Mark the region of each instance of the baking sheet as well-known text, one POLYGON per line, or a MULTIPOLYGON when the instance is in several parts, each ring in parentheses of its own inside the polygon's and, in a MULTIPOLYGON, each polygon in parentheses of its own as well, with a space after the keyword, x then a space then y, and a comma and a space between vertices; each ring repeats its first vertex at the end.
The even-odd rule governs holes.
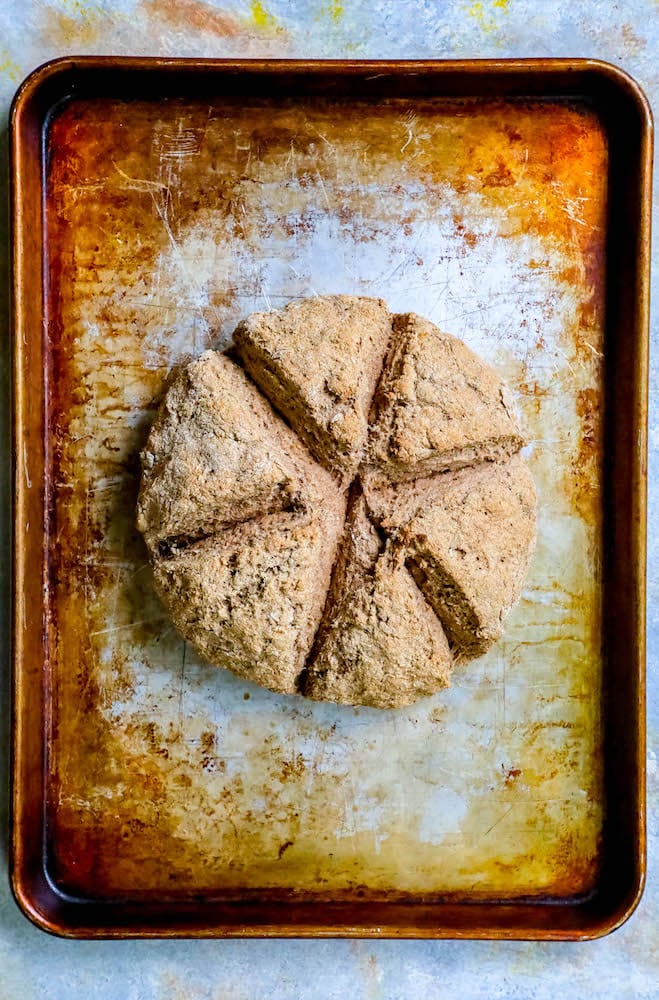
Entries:
POLYGON ((596 873, 602 818, 600 703, 600 454, 607 144, 596 115, 582 107, 549 104, 390 102, 377 107, 356 103, 278 107, 266 102, 145 102, 73 100, 50 125, 47 194, 54 394, 53 551, 53 727, 49 824, 55 879, 69 892, 91 896, 236 887, 460 893, 471 896, 568 895, 588 891, 596 873), (144 548, 134 528, 137 455, 166 374, 184 355, 227 345, 238 318, 303 295, 349 293, 385 297, 393 311, 416 311, 463 339, 502 374, 516 399, 539 497, 538 545, 521 601, 508 622, 505 639, 483 658, 456 671, 451 690, 402 711, 353 710, 272 695, 202 663, 177 635, 154 594, 144 548))
POLYGON ((66 935, 248 934, 587 937, 609 931, 629 915, 642 893, 645 851, 643 726, 645 478, 651 123, 647 104, 633 81, 614 68, 587 60, 453 63, 254 63, 88 57, 58 61, 35 71, 16 96, 12 116, 14 339, 14 676, 12 884, 21 907, 40 926, 66 935), (415 309, 468 342, 508 380, 529 442, 526 453, 539 493, 539 541, 524 593, 498 647, 455 673, 451 690, 398 712, 343 708, 275 696, 202 663, 179 641, 153 591, 145 548, 133 525, 140 451, 168 371, 184 355, 228 344, 235 322, 249 311, 324 291, 384 295, 393 310, 415 309))

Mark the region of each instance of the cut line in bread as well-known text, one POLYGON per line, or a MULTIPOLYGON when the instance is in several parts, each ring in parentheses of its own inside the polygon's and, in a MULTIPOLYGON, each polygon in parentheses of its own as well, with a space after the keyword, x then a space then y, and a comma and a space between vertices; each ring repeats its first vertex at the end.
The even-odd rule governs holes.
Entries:
POLYGON ((517 425, 507 406, 502 384, 496 373, 461 341, 441 331, 427 320, 414 314, 401 314, 394 317, 391 344, 373 403, 368 454, 372 474, 379 471, 381 479, 391 481, 411 480, 462 467, 484 459, 493 460, 509 457, 524 444, 517 425))
MULTIPOLYGON (((319 648, 325 643, 326 635, 336 616, 337 611, 346 601, 348 595, 358 589, 366 578, 372 574, 376 563, 384 548, 387 538, 378 531, 375 520, 368 516, 361 486, 357 481, 352 487, 348 495, 345 523, 339 544, 328 590, 326 604, 309 658, 309 665, 315 660, 319 648)), ((305 681, 301 677, 301 686, 304 687, 305 681)))
POLYGON ((520 456, 515 456, 506 462, 483 463, 479 466, 367 493, 369 509, 385 531, 393 536, 405 552, 407 563, 424 595, 437 614, 458 657, 468 659, 481 654, 502 635, 502 619, 519 597, 535 539, 535 490, 530 472, 520 456))
POLYGON ((304 694, 312 699, 383 708, 403 707, 448 685, 453 659, 447 639, 439 621, 413 580, 404 563, 388 545, 370 573, 355 582, 337 609, 305 677, 304 694))
POLYGON ((391 334, 391 322, 387 307, 381 300, 348 296, 318 296, 313 298, 291 303, 280 311, 253 314, 241 323, 234 332, 235 347, 247 370, 273 404, 284 416, 319 461, 343 479, 351 480, 359 464, 368 432, 369 411, 391 334))
POLYGON ((400 555, 380 534, 367 515, 363 497, 355 489, 346 520, 346 528, 332 578, 325 615, 314 644, 302 685, 303 693, 311 699, 337 701, 346 704, 361 704, 379 708, 401 707, 448 685, 452 659, 447 639, 437 618, 416 586, 400 555))
POLYGON ((329 499, 321 511, 299 514, 277 513, 229 528, 154 563, 154 580, 159 594, 166 604, 177 628, 201 656, 247 679, 279 693, 297 693, 297 678, 302 671, 322 615, 345 508, 343 500, 337 495, 333 503, 329 499))
POLYGON ((180 370, 173 378, 154 421, 142 459, 143 474, 138 503, 137 524, 149 542, 168 543, 206 536, 226 525, 279 510, 293 510, 308 502, 331 481, 328 473, 314 462, 296 434, 281 420, 242 368, 225 356, 209 350, 180 370))

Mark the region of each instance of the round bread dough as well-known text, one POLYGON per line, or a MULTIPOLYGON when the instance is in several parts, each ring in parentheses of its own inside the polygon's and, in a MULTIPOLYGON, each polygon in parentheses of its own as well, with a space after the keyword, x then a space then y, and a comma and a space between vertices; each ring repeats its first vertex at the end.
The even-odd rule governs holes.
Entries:
POLYGON ((143 452, 137 521, 149 549, 157 589, 181 635, 207 660, 274 691, 347 704, 391 708, 405 706, 448 685, 453 664, 479 656, 503 635, 503 619, 519 597, 535 541, 537 500, 531 475, 519 452, 523 441, 497 374, 461 342, 415 314, 391 315, 382 300, 347 296, 321 296, 294 302, 281 310, 250 315, 236 328, 232 356, 209 351, 181 367, 171 379, 143 452))

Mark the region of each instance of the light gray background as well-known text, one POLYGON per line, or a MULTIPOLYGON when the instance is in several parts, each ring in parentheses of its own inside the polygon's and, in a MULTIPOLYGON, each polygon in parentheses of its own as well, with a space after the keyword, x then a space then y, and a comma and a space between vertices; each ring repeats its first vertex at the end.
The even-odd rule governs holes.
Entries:
MULTIPOLYGON (((657 402, 657 305, 652 310, 650 413, 648 617, 648 885, 639 909, 625 926, 607 939, 583 944, 492 943, 488 942, 224 941, 69 942, 52 938, 32 927, 13 903, 6 877, 9 683, 7 655, 3 656, 0 683, 0 1000, 82 998, 136 1000, 245 1000, 249 998, 443 998, 534 998, 659 997, 659 776, 656 763, 659 746, 659 510, 659 426, 657 402)), ((659 100, 659 2, 646 0, 615 3, 580 0, 331 0, 141 0, 0 0, 0 112, 5 122, 12 94, 23 77, 38 64, 60 54, 102 53, 183 56, 438 58, 591 56, 619 64, 639 81, 654 106, 659 100)), ((6 596, 9 578, 8 416, 3 404, 0 437, 3 443, 0 540, 6 596)), ((6 198, 0 199, 0 305, 7 329, 7 251, 6 198)), ((0 393, 8 400, 8 337, 3 339, 0 393)), ((2 185, 6 186, 6 131, 1 135, 2 185)), ((8 602, 5 595, 0 626, 7 637, 8 602)))

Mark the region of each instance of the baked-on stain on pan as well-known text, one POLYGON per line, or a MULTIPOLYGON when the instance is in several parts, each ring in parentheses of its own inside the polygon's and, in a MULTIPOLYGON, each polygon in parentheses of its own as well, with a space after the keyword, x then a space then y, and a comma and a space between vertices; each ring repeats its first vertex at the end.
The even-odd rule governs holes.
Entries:
POLYGON ((14 339, 14 700, 12 874, 15 896, 39 926, 69 936, 194 935, 327 935, 585 938, 611 931, 630 913, 642 890, 644 866, 644 685, 645 462, 651 121, 645 98, 624 72, 593 61, 346 63, 191 62, 90 57, 57 61, 35 72, 19 91, 12 112, 14 339), (525 590, 501 644, 455 674, 452 689, 409 709, 388 713, 340 708, 270 695, 200 662, 180 641, 155 596, 135 518, 139 452, 169 370, 184 355, 226 345, 239 318, 307 294, 342 292, 385 297, 393 311, 415 310, 464 340, 499 371, 514 393, 539 498, 539 541, 525 590))

